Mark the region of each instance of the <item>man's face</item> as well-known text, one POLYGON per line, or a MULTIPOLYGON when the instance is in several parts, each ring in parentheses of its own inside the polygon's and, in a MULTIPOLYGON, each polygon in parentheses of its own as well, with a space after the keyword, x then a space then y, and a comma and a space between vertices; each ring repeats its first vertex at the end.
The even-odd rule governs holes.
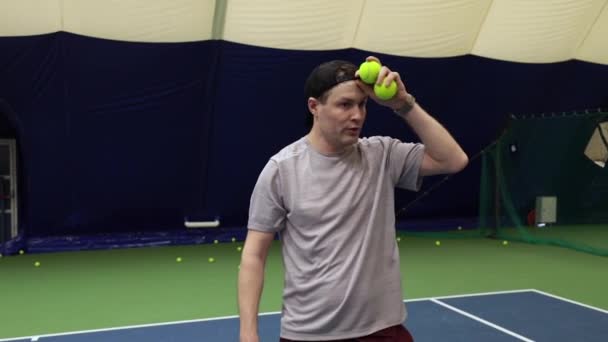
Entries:
POLYGON ((309 108, 314 117, 314 122, 312 130, 317 132, 322 139, 337 152, 357 142, 364 122, 366 117, 366 111, 367 95, 362 91, 354 80, 344 82, 337 85, 328 91, 326 95, 326 99, 323 103, 318 99, 310 98, 308 102, 309 108))

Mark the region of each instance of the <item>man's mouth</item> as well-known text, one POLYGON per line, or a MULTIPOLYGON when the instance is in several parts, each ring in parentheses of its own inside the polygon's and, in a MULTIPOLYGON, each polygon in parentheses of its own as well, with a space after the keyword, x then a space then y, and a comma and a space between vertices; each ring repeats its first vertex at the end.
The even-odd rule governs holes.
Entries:
POLYGON ((346 130, 348 134, 353 135, 358 135, 360 131, 360 128, 356 127, 354 128, 347 128, 346 130))

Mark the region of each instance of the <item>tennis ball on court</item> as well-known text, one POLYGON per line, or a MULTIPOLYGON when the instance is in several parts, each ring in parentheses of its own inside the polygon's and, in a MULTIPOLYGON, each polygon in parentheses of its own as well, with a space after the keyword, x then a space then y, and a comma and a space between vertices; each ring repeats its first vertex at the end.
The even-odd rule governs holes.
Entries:
POLYGON ((22 255, 24 254, 24 251, 23 250, 19 250, 19 254, 22 255))
POLYGON ((38 261, 37 260, 34 264, 35 267, 40 267, 41 263, 38 261))
POLYGON ((508 241, 504 240, 503 240, 502 244, 506 246, 507 244, 508 246, 508 241))
POLYGON ((379 85, 377 84, 374 85, 374 92, 379 99, 384 100, 388 100, 395 96, 397 92, 397 83, 394 81, 392 81, 389 86, 385 86, 385 84, 383 83, 379 85))
POLYGON ((176 259, 176 263, 177 261, 178 263, 182 261, 182 258, 181 257, 177 257, 176 259))
POLYGON ((237 249, 238 252, 241 252, 242 251, 242 247, 240 246, 238 246, 237 249))
POLYGON ((214 240, 214 244, 218 244, 220 242, 218 240, 214 240))
POLYGON ((380 63, 373 61, 366 61, 361 64, 359 68, 359 77, 364 83, 371 84, 375 83, 381 68, 380 63))
POLYGON ((398 242, 402 241, 401 240, 400 236, 399 238, 398 236, 396 240, 398 241, 396 242, 398 242))
POLYGON ((233 243, 236 242, 236 238, 234 237, 233 236, 231 240, 233 243))
POLYGON ((208 260, 209 263, 214 263, 215 261, 216 260, 212 257, 211 256, 208 260))
POLYGON ((436 242, 435 240, 435 245, 438 246, 442 245, 441 244, 441 243, 438 239, 436 242))
POLYGON ((462 230, 462 227, 460 226, 458 226, 458 230, 462 230))

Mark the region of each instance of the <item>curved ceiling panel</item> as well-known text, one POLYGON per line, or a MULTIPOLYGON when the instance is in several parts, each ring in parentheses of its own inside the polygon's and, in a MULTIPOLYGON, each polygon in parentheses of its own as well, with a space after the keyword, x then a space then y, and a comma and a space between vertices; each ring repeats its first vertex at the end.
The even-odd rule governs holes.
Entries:
POLYGON ((256 1, 246 0, 229 0, 226 13, 223 39, 230 41, 254 45, 287 49, 312 50, 325 50, 342 49, 352 47, 358 22, 362 8, 363 0, 319 0, 297 1, 273 0, 256 1))
POLYGON ((0 36, 24 36, 50 33, 61 30, 63 26, 61 19, 62 15, 61 0, 50 0, 46 1, 28 0, 21 0, 19 1, 11 0, 0 1, 0 36))
POLYGON ((64 25, 63 30, 74 33, 102 38, 128 41, 155 42, 197 41, 211 39, 214 14, 215 1, 211 0, 204 1, 198 0, 173 0, 169 1, 147 0, 111 0, 97 1, 63 0, 64 25))
POLYGON ((608 64, 608 2, 606 2, 600 15, 599 15, 592 28, 574 57, 586 61, 604 64, 608 64))
POLYGON ((108 39, 143 42, 177 42, 219 39, 251 45, 285 49, 310 50, 331 50, 351 48, 409 57, 446 57, 470 54, 503 60, 530 63, 551 63, 575 58, 608 65, 608 0, 321 0, 171 0, 2 0, 0 4, 0 36, 22 36, 49 33, 61 30, 83 35, 108 39))
POLYGON ((423 57, 441 57, 463 55, 470 52, 491 1, 485 0, 422 1, 414 0, 403 1, 397 0, 386 0, 377 5, 378 1, 367 1, 360 19, 359 29, 355 41, 355 47, 366 50, 404 56, 423 57))
POLYGON ((578 48, 584 40, 599 14, 606 0, 538 0, 534 1, 518 0, 495 0, 492 4, 478 38, 472 51, 473 54, 505 60, 536 63, 541 62, 555 62, 567 60, 574 57, 578 48))

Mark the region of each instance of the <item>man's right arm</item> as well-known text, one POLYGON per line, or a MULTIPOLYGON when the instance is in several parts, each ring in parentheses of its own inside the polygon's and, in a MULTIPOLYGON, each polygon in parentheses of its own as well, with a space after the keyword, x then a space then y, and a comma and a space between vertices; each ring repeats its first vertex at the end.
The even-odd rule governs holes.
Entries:
POLYGON ((261 232, 249 229, 242 253, 238 283, 238 299, 240 322, 240 342, 258 342, 258 320, 259 304, 263 288, 265 263, 271 244, 274 239, 274 233, 261 232))

